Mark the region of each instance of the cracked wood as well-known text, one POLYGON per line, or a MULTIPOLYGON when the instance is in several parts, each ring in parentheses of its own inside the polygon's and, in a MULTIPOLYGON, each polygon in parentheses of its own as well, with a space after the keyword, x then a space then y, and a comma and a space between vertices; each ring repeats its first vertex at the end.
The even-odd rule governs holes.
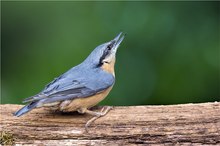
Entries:
MULTIPOLYGON (((182 145, 200 145, 204 144, 209 145, 220 144, 220 105, 219 101, 214 103, 188 104, 161 106, 135 106, 115 107, 104 117, 102 117, 94 122, 89 128, 89 133, 86 133, 84 127, 85 123, 92 117, 88 115, 81 115, 77 113, 70 113, 66 114, 53 112, 43 108, 34 110, 27 114, 21 117, 15 117, 11 114, 23 106, 21 105, 9 105, 11 104, 0 105, 1 110, 0 119, 0 131, 11 133, 13 136, 15 143, 19 145, 65 145, 135 145, 139 144, 162 145, 166 144, 171 145, 177 144, 182 145)), ((99 110, 102 108, 100 107, 94 110, 99 110)))

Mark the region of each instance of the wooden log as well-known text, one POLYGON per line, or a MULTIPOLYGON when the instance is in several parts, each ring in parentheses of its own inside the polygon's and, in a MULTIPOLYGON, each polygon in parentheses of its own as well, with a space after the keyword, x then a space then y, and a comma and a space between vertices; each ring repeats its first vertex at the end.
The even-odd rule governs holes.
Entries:
MULTIPOLYGON (((89 128, 89 133, 86 132, 84 126, 87 121, 92 117, 88 115, 81 115, 77 113, 70 113, 66 114, 54 112, 44 108, 36 109, 21 117, 15 117, 11 114, 23 106, 21 105, 12 105, 10 104, 0 105, 1 111, 0 123, 1 139, 3 145, 6 136, 8 136, 10 142, 20 145, 99 145, 138 145, 136 144, 152 145, 220 145, 220 105, 219 101, 214 103, 189 104, 160 106, 135 106, 115 107, 104 117, 102 117, 95 121, 89 128)), ((100 110, 100 106, 95 110, 100 110)))

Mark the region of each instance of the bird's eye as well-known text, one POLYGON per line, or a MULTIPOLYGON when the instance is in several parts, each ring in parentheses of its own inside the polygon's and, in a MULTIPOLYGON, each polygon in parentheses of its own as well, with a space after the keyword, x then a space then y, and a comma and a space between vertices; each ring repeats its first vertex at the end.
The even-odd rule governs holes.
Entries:
POLYGON ((109 45, 107 48, 110 52, 111 48, 109 45))
POLYGON ((107 45, 107 51, 111 51, 114 46, 115 42, 116 41, 113 41, 107 45))

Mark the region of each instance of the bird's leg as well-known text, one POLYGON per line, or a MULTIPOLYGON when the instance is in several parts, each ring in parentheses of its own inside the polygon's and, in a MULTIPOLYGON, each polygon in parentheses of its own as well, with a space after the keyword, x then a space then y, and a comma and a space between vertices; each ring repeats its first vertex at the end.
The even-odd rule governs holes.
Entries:
POLYGON ((87 109, 83 112, 94 116, 96 116, 92 118, 86 123, 85 128, 86 132, 88 132, 88 128, 91 124, 93 122, 97 119, 101 117, 106 115, 112 108, 113 110, 113 107, 109 106, 105 107, 103 107, 100 112, 95 112, 87 109))

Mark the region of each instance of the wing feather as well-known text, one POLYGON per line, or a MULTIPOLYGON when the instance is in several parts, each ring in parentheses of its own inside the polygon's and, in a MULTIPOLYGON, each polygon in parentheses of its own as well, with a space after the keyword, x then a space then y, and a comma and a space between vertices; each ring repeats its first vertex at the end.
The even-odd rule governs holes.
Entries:
POLYGON ((39 100, 44 104, 49 103, 66 100, 70 100, 76 98, 82 98, 94 95, 105 90, 114 84, 114 77, 110 74, 108 74, 104 72, 98 73, 100 77, 97 77, 97 72, 95 72, 95 74, 90 73, 90 76, 86 76, 82 74, 69 76, 65 76, 63 75, 59 77, 54 79, 51 83, 48 84, 42 92, 34 96, 28 98, 23 101, 24 102, 28 102, 39 101, 39 100))

